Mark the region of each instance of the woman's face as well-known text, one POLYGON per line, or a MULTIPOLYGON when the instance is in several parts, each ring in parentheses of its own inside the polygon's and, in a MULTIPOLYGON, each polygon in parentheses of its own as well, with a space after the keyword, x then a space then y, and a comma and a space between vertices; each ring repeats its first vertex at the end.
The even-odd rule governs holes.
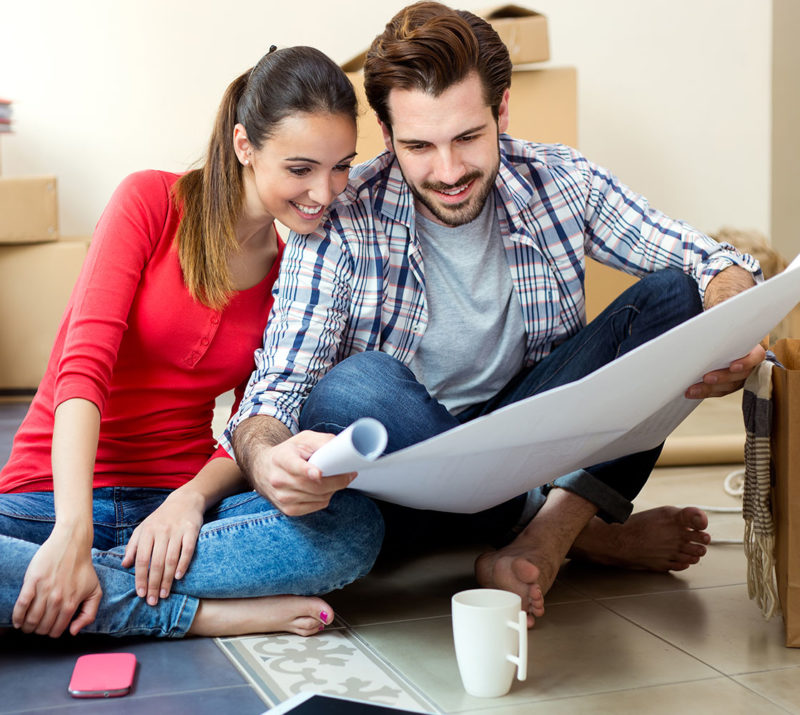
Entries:
POLYGON ((270 222, 273 218, 297 233, 306 234, 316 229, 321 222, 328 206, 346 187, 350 165, 355 156, 356 126, 351 118, 344 114, 306 113, 286 117, 277 127, 270 138, 257 150, 247 141, 243 128, 238 124, 234 137, 237 154, 244 165, 245 209, 248 219, 270 222))

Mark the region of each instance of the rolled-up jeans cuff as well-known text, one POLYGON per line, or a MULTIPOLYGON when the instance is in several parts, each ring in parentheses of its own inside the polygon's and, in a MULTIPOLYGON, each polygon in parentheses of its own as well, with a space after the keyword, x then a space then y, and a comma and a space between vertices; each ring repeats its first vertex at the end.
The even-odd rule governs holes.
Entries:
POLYGON ((609 523, 624 523, 632 512, 633 503, 586 470, 581 469, 562 476, 553 481, 551 486, 562 488, 574 493, 588 500, 598 508, 597 516, 609 523))

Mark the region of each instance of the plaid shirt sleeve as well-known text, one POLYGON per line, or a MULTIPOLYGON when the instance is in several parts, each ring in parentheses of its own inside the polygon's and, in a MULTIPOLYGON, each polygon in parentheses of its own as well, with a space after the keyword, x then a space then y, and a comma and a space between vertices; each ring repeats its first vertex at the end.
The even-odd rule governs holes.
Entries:
POLYGON ((583 164, 589 187, 585 213, 585 244, 587 254, 602 262, 636 275, 641 275, 667 267, 675 267, 693 276, 698 285, 702 299, 709 282, 721 271, 732 265, 737 265, 752 273, 756 280, 762 280, 761 270, 757 261, 747 254, 741 254, 730 244, 718 242, 681 221, 670 218, 650 206, 646 198, 632 191, 606 170, 581 157, 577 160, 583 164))
POLYGON ((314 234, 304 236, 291 233, 287 242, 279 276, 274 289, 275 301, 264 335, 264 345, 255 354, 255 369, 250 379, 238 412, 231 420, 219 442, 230 452, 232 433, 241 421, 254 415, 267 415, 278 419, 294 433, 298 431, 298 417, 303 402, 315 384, 334 364, 343 332, 348 318, 353 263, 344 243, 335 231, 326 232, 323 227, 314 234))

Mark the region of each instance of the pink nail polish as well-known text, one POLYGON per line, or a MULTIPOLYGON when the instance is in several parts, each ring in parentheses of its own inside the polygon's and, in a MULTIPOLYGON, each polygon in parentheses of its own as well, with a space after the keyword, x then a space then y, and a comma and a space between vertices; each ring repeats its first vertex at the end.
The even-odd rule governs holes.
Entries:
POLYGON ((320 631, 324 630, 325 626, 324 624, 319 626, 318 631, 320 631))
POLYGON ((319 615, 321 620, 324 622, 322 623, 327 623, 329 616, 329 615, 325 610, 321 611, 319 615))

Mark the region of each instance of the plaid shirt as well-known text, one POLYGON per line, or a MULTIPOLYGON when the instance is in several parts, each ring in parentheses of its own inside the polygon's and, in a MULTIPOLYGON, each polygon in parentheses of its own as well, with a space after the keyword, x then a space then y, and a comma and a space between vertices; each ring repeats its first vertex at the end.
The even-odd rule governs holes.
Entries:
MULTIPOLYGON (((296 433, 299 412, 310 390, 331 367, 357 351, 383 350, 408 365, 428 325, 422 252, 416 235, 414 199, 391 152, 353 168, 348 188, 329 211, 329 217, 314 234, 288 236, 273 309, 264 337, 264 347, 255 354, 256 367, 238 411, 220 441, 230 451, 231 431, 246 417, 261 414, 275 417, 296 433)), ((701 292, 719 271, 735 263, 760 276, 758 264, 752 258, 650 208, 646 199, 619 183, 616 178, 569 147, 525 142, 502 135, 500 141, 501 164, 494 188, 497 215, 513 284, 520 302, 526 333, 526 365, 534 364, 585 325, 585 256, 638 276, 667 267, 676 267, 695 277, 701 292)))

